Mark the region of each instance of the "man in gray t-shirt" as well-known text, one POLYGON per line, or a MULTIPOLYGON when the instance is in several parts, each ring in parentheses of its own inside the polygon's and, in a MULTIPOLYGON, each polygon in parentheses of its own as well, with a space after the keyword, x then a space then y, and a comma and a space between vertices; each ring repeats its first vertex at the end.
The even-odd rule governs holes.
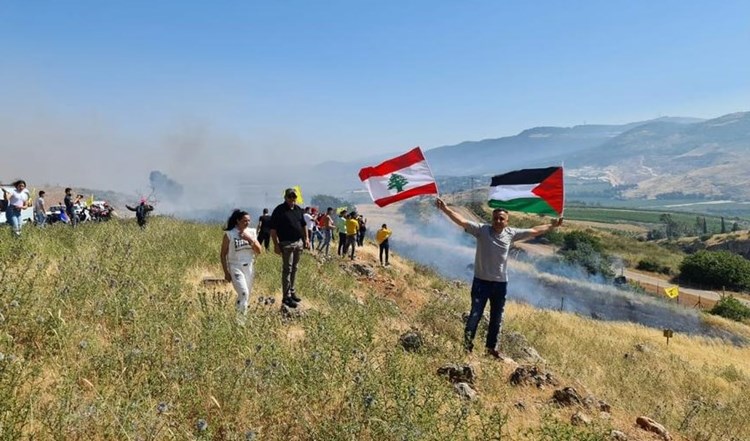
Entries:
POLYGON ((487 354, 500 359, 504 356, 496 349, 501 326, 507 291, 507 261, 512 242, 541 235, 562 225, 563 218, 556 219, 550 224, 542 225, 529 229, 517 229, 508 226, 509 212, 503 209, 494 209, 491 224, 480 224, 468 221, 444 203, 441 198, 437 198, 436 205, 442 211, 455 223, 463 228, 469 234, 475 237, 477 241, 471 297, 472 302, 471 311, 465 327, 464 346, 469 353, 473 350, 473 341, 487 302, 490 302, 490 319, 486 343, 487 354))

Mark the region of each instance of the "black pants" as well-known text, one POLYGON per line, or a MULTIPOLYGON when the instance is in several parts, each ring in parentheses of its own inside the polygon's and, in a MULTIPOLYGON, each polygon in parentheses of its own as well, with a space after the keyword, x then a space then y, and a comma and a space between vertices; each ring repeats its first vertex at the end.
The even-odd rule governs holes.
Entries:
POLYGON ((270 239, 270 233, 261 231, 258 235, 258 240, 261 245, 267 250, 269 249, 270 239))
POLYGON ((363 246, 364 239, 366 234, 366 230, 362 228, 361 227, 357 234, 357 245, 359 246, 363 246))
POLYGON ((388 239, 385 239, 379 246, 379 258, 381 265, 384 263, 383 257, 385 253, 385 263, 388 264, 389 258, 389 243, 388 239))
POLYGON ((344 233, 339 232, 338 235, 339 240, 338 243, 337 254, 341 256, 342 255, 344 255, 344 251, 346 242, 346 234, 344 233))
POLYGON ((491 349, 496 349, 498 338, 500 332, 506 299, 507 287, 507 282, 486 281, 474 277, 471 290, 471 311, 465 327, 465 334, 464 345, 467 350, 473 349, 473 341, 481 318, 487 302, 489 301, 490 305, 490 318, 486 341, 486 348, 491 349))

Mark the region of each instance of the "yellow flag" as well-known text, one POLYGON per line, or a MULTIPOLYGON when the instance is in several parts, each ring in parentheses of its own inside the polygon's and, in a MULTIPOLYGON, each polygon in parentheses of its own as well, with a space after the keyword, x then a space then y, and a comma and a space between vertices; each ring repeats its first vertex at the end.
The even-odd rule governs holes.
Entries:
POLYGON ((670 298, 674 298, 678 297, 679 293, 679 287, 677 286, 674 286, 665 288, 664 289, 665 294, 670 298))
POLYGON ((89 198, 86 200, 86 204, 89 208, 90 207, 93 205, 94 201, 94 196, 92 193, 89 198))
POLYGON ((348 210, 348 206, 344 206, 336 208, 335 213, 336 214, 340 214, 342 211, 347 210, 348 210))
MULTIPOLYGON (((304 205, 304 201, 300 186, 296 185, 292 187, 294 189, 297 196, 296 203, 301 206, 304 205)), ((283 192, 281 196, 284 196, 283 192)))

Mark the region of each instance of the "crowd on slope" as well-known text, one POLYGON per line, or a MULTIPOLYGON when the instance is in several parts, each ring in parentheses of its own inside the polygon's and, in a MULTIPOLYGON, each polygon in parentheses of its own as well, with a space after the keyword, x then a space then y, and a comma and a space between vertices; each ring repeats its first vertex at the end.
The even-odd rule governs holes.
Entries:
MULTIPOLYGON (((46 200, 46 192, 41 189, 33 200, 25 180, 17 180, 11 184, 11 189, 2 188, 3 196, 0 200, 0 211, 5 213, 6 222, 11 228, 11 235, 20 238, 24 221, 22 214, 27 209, 32 208, 32 221, 36 226, 41 228, 50 223, 60 222, 68 224, 74 227, 83 221, 92 220, 107 220, 115 216, 115 209, 105 201, 91 201, 86 202, 81 194, 73 195, 72 188, 66 188, 63 202, 57 205, 48 206, 46 200)), ((149 214, 155 207, 142 197, 138 204, 133 206, 125 205, 129 210, 134 211, 138 225, 144 228, 149 214)))

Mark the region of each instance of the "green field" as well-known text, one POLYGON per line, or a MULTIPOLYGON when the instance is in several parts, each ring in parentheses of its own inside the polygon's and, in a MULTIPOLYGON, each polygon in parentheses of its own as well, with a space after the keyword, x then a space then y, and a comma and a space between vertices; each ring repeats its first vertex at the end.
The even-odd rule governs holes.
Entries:
MULTIPOLYGON (((649 225, 661 224, 660 216, 667 213, 678 223, 690 225, 695 225, 697 216, 706 218, 707 227, 709 232, 719 232, 721 229, 721 216, 707 216, 676 211, 665 211, 615 208, 572 206, 566 207, 564 214, 567 219, 608 223, 631 223, 649 225)), ((737 221, 744 230, 748 225, 748 220, 725 217, 726 229, 731 229, 733 222, 737 221)))

